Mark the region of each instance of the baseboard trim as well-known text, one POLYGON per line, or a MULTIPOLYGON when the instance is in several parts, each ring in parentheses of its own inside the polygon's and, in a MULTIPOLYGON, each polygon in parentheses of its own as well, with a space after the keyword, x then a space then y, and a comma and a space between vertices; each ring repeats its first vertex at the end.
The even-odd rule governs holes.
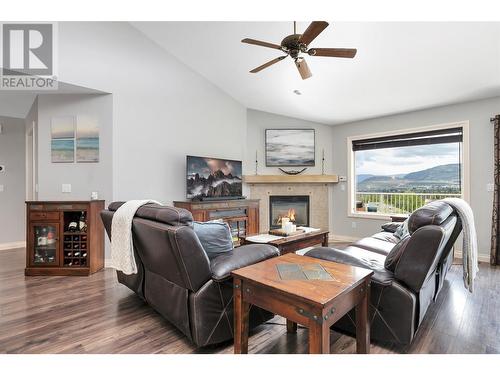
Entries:
POLYGON ((24 241, 18 241, 16 242, 4 243, 0 243, 0 251, 3 250, 9 250, 14 249, 23 248, 26 246, 26 242, 24 241))
MULTIPOLYGON (((478 261, 481 262, 486 263, 490 263, 490 256, 488 255, 482 254, 478 254, 478 261)), ((456 250, 454 252, 454 257, 458 259, 462 259, 462 251, 456 250)))
POLYGON ((113 265, 113 263, 111 259, 107 258, 106 258, 104 262, 104 267, 107 268, 114 268, 113 265))
POLYGON ((329 241, 334 242, 355 242, 360 239, 359 238, 347 236, 339 235, 330 233, 329 236, 329 241))

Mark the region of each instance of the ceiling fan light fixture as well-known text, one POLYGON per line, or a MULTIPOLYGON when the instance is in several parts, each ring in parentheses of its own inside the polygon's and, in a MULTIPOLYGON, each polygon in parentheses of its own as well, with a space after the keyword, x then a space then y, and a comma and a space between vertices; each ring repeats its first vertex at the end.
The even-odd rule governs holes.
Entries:
POLYGON ((324 31, 328 24, 326 21, 313 21, 302 34, 297 34, 296 22, 294 22, 294 33, 285 37, 280 44, 276 44, 248 38, 243 39, 241 42, 279 50, 285 54, 266 63, 250 71, 252 73, 256 73, 261 71, 289 56, 293 59, 302 79, 307 79, 313 76, 306 61, 300 54, 307 54, 310 56, 335 57, 340 58, 354 58, 357 51, 356 49, 336 48, 309 48, 309 44, 314 41, 317 36, 324 31))

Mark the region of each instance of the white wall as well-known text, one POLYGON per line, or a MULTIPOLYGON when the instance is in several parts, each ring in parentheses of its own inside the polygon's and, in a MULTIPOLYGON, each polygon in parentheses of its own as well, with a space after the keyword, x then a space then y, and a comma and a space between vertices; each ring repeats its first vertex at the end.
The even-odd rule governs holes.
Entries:
POLYGON ((29 200, 36 200, 38 195, 35 188, 34 188, 37 183, 38 170, 37 169, 38 154, 37 143, 38 119, 38 97, 36 97, 25 119, 25 131, 26 135, 31 134, 30 138, 27 138, 26 147, 26 198, 29 200), (28 143, 28 139, 31 141, 28 143))
MULTIPOLYGON (((347 137, 386 131, 454 122, 465 120, 470 122, 470 203, 474 211, 480 252, 486 260, 489 255, 491 225, 492 193, 486 191, 486 185, 493 182, 493 128, 489 120, 495 114, 500 113, 500 97, 489 99, 441 107, 380 118, 334 126, 332 140, 334 153, 333 166, 335 173, 347 176, 347 137)), ((340 184, 334 187, 333 202, 333 230, 335 235, 358 238, 368 235, 380 230, 380 225, 384 222, 376 219, 352 218, 347 216, 348 195, 346 190, 342 192, 340 184), (356 228, 352 228, 352 221, 356 222, 356 228)))
POLYGON ((99 192, 99 198, 109 202, 112 198, 112 95, 62 94, 45 94, 38 96, 38 200, 89 200, 92 191, 99 192), (99 125, 100 147, 99 163, 51 163, 51 122, 53 117, 84 116, 94 119, 99 125), (72 184, 72 193, 61 193, 62 184, 72 184))
MULTIPOLYGON (((247 109, 247 151, 245 157, 245 174, 255 174, 255 153, 257 150, 258 168, 258 174, 278 174, 282 173, 275 167, 266 167, 265 152, 265 129, 276 128, 302 128, 315 129, 316 149, 316 165, 307 169, 304 174, 321 174, 322 170, 321 168, 322 150, 325 150, 325 173, 330 173, 333 171, 332 160, 333 149, 331 140, 333 136, 333 127, 317 123, 255 110, 247 109)), ((302 169, 299 166, 292 169, 302 169)))
POLYGON ((185 155, 189 154, 237 159, 244 158, 246 127, 246 109, 207 80, 181 63, 127 23, 75 23, 59 23, 59 79, 74 84, 113 93, 113 200, 122 200, 140 198, 152 198, 167 203, 185 198, 185 155))
POLYGON ((0 116, 0 122, 3 126, 3 131, 0 135, 0 165, 5 165, 5 171, 0 173, 0 185, 3 185, 4 191, 0 191, 0 244, 25 241, 25 136, 25 124, 23 119, 18 119, 0 116))
MULTIPOLYGON (((246 139, 247 143, 244 164, 244 174, 255 174, 255 153, 257 150, 258 170, 258 174, 283 174, 275 167, 266 167, 265 158, 265 129, 276 128, 304 128, 315 129, 316 154, 315 157, 316 161, 315 166, 307 169, 304 174, 322 174, 322 166, 321 162, 323 149, 325 153, 325 174, 334 173, 333 165, 332 161, 333 157, 333 149, 331 140, 333 137, 333 127, 313 122, 250 109, 247 109, 247 134, 246 139)), ((329 209, 329 220, 330 232, 333 228, 333 212, 329 209)), ((333 187, 329 184, 328 191, 328 200, 332 202, 333 187)), ((248 189, 244 187, 244 194, 249 194, 248 189)), ((299 166, 292 169, 301 169, 299 166)), ((283 168, 288 170, 291 168, 283 168)))

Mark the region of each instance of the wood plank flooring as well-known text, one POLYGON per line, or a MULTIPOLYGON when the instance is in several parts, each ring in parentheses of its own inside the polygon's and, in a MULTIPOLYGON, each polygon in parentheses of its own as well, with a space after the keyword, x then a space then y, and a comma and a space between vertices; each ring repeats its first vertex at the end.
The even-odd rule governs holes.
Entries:
MULTIPOLYGON (((0 251, 0 353, 232 353, 232 342, 197 350, 183 335, 125 287, 117 283, 114 271, 107 269, 89 277, 25 277, 23 273, 25 257, 23 249, 0 251)), ((461 266, 453 266, 446 283, 436 303, 432 305, 412 345, 408 347, 383 346, 371 343, 371 353, 500 353, 500 268, 481 264, 474 294, 469 294, 463 287, 461 277, 461 266)), ((272 321, 257 328, 250 334, 249 353, 307 353, 307 330, 299 327, 298 334, 287 334, 284 318, 276 317, 272 321)), ((331 353, 355 353, 355 340, 351 337, 331 332, 331 353)))

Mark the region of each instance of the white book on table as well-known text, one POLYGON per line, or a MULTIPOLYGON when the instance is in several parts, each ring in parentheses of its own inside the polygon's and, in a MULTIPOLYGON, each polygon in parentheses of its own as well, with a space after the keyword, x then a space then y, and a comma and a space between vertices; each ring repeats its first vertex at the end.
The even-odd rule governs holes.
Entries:
POLYGON ((296 228, 299 229, 304 230, 305 233, 309 233, 313 232, 318 231, 321 229, 319 228, 315 228, 309 227, 301 226, 296 228))

